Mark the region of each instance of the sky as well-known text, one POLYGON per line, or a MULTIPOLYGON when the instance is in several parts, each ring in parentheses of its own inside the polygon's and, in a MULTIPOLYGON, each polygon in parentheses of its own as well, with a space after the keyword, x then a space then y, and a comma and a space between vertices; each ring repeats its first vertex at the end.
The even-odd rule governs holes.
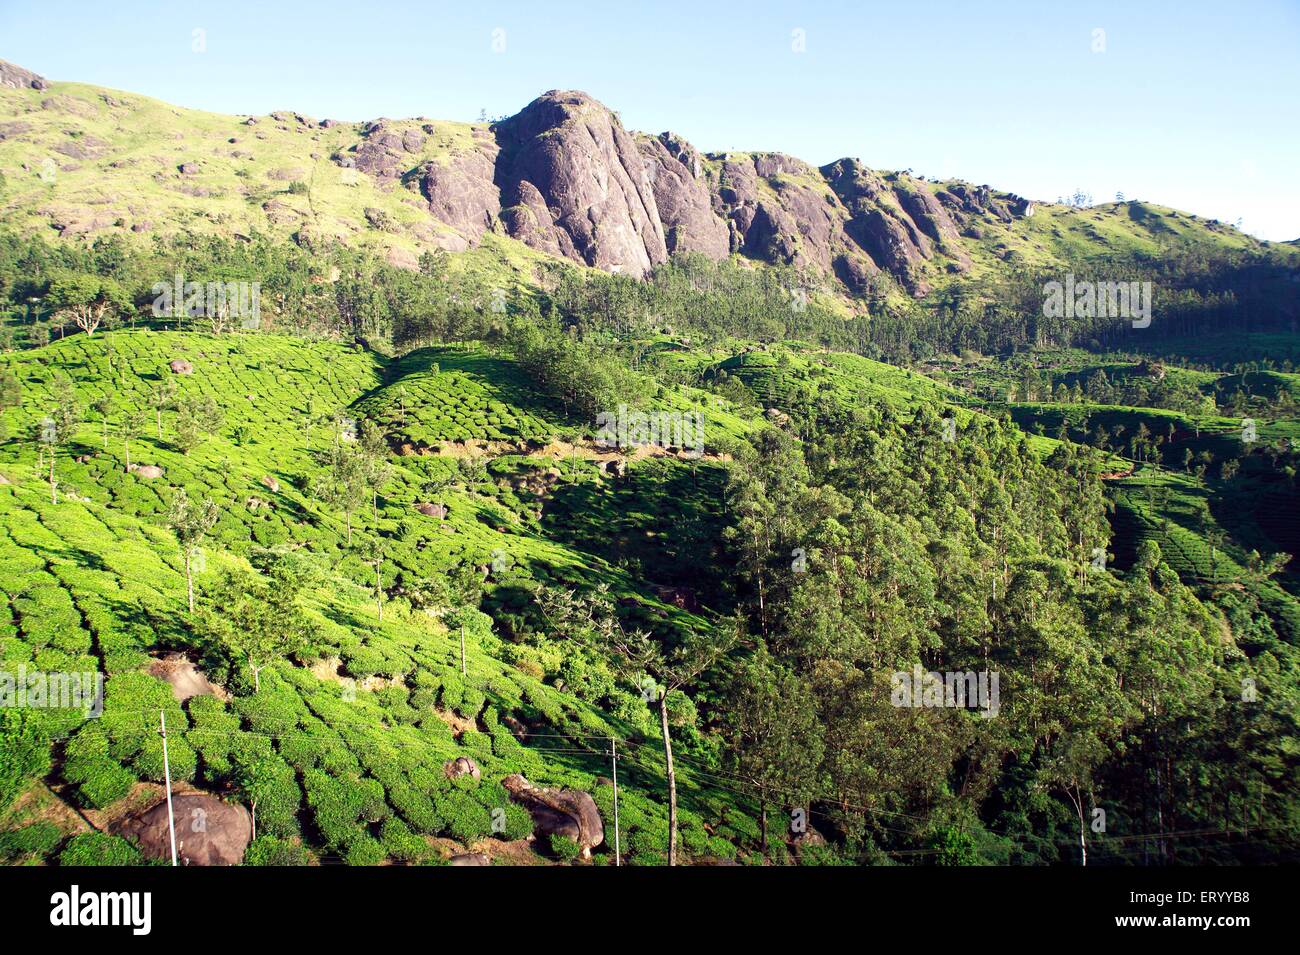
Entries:
POLYGON ((194 2, 0 0, 0 56, 55 80, 75 80, 152 96, 178 105, 230 113, 266 113, 280 108, 344 120, 415 116, 464 121, 512 114, 546 89, 583 89, 620 114, 625 127, 652 133, 672 129, 704 151, 778 150, 819 165, 850 155, 877 169, 907 169, 932 177, 958 177, 1046 201, 1082 190, 1101 203, 1122 194, 1234 223, 1262 239, 1300 238, 1300 0, 952 2, 708 2, 391 2, 194 2))

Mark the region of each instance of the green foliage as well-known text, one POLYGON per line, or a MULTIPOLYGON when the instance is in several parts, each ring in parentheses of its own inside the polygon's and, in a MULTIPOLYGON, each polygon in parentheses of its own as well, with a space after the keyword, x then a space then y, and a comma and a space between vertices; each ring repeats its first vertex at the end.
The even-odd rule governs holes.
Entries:
POLYGON ((577 860, 581 853, 581 848, 577 842, 570 837, 556 833, 552 833, 549 838, 549 849, 556 858, 565 863, 571 863, 577 860))
POLYGON ((44 775, 50 769, 49 739, 41 729, 38 721, 30 716, 27 711, 5 708, 0 710, 0 808, 6 808, 27 784, 31 777, 44 775))
MULTIPOLYGON (((686 345, 649 332, 634 373, 623 331, 574 288, 555 288, 573 337, 511 297, 509 314, 433 309, 421 349, 394 360, 338 342, 273 334, 204 335, 166 330, 98 332, 0 356, 22 399, 2 413, 20 435, 59 410, 56 478, 77 495, 51 502, 32 442, 0 444, 0 661, 108 673, 105 715, 81 728, 76 715, 29 714, 36 761, 4 776, 15 793, 51 770, 83 805, 112 808, 138 781, 162 776, 156 710, 166 707, 173 775, 235 792, 258 816, 250 863, 309 862, 308 853, 360 863, 430 861, 422 836, 525 838, 532 821, 498 786, 507 773, 591 792, 608 823, 613 811, 601 739, 617 736, 624 860, 662 865, 668 849, 667 801, 657 715, 640 694, 647 669, 664 696, 675 751, 682 855, 750 858, 760 844, 760 802, 769 809, 773 861, 1076 862, 1074 797, 1148 808, 1114 824, 1125 834, 1158 827, 1145 793, 1164 792, 1163 825, 1222 829, 1223 806, 1254 828, 1290 819, 1295 660, 1285 626, 1290 577, 1230 493, 1257 479, 1285 515, 1293 455, 1256 450, 1220 483, 1221 447, 1203 481, 1184 475, 1138 473, 1116 488, 1097 479, 1114 453, 1078 447, 1091 406, 1073 398, 1074 370, 1054 375, 1069 401, 982 414, 958 387, 906 369, 797 344, 686 345), (705 402, 731 457, 636 459, 618 479, 584 456, 583 416, 603 400, 678 408, 705 402), (891 706, 889 674, 919 664, 936 671, 997 669, 1003 693, 999 716, 891 706), (184 617, 185 556, 165 528, 176 489, 216 510, 192 554, 204 612, 184 617), (181 647, 232 696, 175 703, 169 685, 146 674, 155 657, 181 647), (163 480, 126 472, 120 440, 103 452, 103 411, 109 395, 118 408, 148 408, 154 421, 132 430, 131 456, 163 467, 163 480), (778 838, 791 808, 811 804, 831 845, 787 855, 778 838), (370 552, 346 547, 344 505, 383 552, 379 620, 370 552), (222 419, 197 445, 174 437, 206 396, 222 419), (448 782, 441 764, 461 754, 479 762, 483 783, 448 782), (358 443, 335 438, 334 414, 362 421, 358 443), (1014 423, 1065 426, 1064 438, 1029 439, 1014 423), (1086 570, 1094 546, 1120 555, 1104 575, 1086 570), (478 322, 506 340, 448 343, 478 322), (765 405, 789 416, 760 435, 756 419, 765 405), (1244 678, 1262 690, 1257 710, 1239 706, 1244 678), (542 329, 505 349, 514 320, 542 329), (158 371, 176 356, 194 362, 193 376, 158 371), (288 629, 303 637, 249 655, 288 629), (309 491, 353 483, 346 500, 309 491), (754 411, 712 403, 727 390, 754 411), (448 505, 442 518, 415 509, 429 500, 448 505), (460 623, 466 623, 466 674, 460 673, 460 623), (957 441, 944 441, 942 419, 952 413, 957 441), (954 828, 974 842, 935 843, 954 828), (547 605, 554 593, 572 595, 569 609, 547 605)), ((1180 846, 1178 861, 1288 858, 1295 846, 1284 836, 1264 848, 1180 846)), ((369 336, 397 313, 366 298, 364 276, 352 277, 342 295, 369 336)), ((1114 409, 1135 434, 1186 412, 1150 407, 1114 409)), ((309 275, 272 248, 269 267, 310 290, 309 275)), ((1286 393, 1251 374, 1234 384, 1274 403, 1286 393)), ((1172 402, 1210 384, 1188 379, 1145 399, 1172 402)), ((1090 858, 1125 859, 1090 840, 1090 858)))
POLYGON ((8 832, 0 832, 0 860, 8 862, 26 857, 33 857, 43 859, 51 855, 63 840, 65 834, 51 822, 39 821, 8 832))
POLYGON ((246 851, 243 864, 249 866, 273 867, 288 866, 300 866, 309 865, 312 861, 311 853, 304 847, 296 842, 269 835, 261 835, 252 842, 246 851))
POLYGON ((144 864, 142 854, 133 844, 120 837, 97 832, 74 835, 59 855, 58 860, 60 866, 67 867, 127 866, 144 864))

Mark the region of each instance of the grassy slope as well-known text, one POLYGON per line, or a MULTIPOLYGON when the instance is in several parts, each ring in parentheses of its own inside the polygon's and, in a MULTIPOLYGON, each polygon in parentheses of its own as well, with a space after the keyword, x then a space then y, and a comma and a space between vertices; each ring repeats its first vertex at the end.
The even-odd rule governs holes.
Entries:
MULTIPOLYGON (((382 253, 399 264, 414 265, 420 251, 440 247, 461 248, 464 240, 429 216, 412 173, 424 162, 444 163, 472 146, 482 126, 422 118, 385 121, 397 136, 410 129, 424 137, 419 150, 401 155, 403 181, 387 185, 331 160, 334 152, 346 153, 364 140, 365 123, 342 123, 323 129, 316 120, 287 111, 253 118, 179 108, 147 97, 76 83, 52 83, 47 91, 0 89, 0 172, 6 177, 0 208, 6 222, 25 231, 45 232, 55 225, 66 238, 114 233, 145 238, 153 233, 199 232, 232 235, 255 231, 314 240, 333 239, 382 253), (391 225, 380 230, 367 222, 367 209, 384 213, 391 225), (305 194, 289 193, 293 180, 307 184, 305 194), (186 162, 198 166, 190 175, 179 170, 186 162)), ((992 215, 980 224, 983 237, 959 240, 972 265, 964 276, 948 275, 949 258, 940 254, 925 268, 935 284, 987 278, 1008 266, 1052 266, 1102 254, 1156 252, 1167 242, 1202 242, 1235 249, 1260 249, 1262 244, 1230 227, 1148 202, 1123 202, 1082 209, 1042 202, 1033 216, 1004 223, 992 215)), ((527 280, 550 258, 513 240, 489 232, 481 245, 460 257, 465 267, 491 271, 496 281, 527 280)), ((795 179, 817 191, 831 194, 824 180, 813 172, 795 179)), ((909 188, 939 188, 902 173, 889 173, 889 180, 906 180, 909 188)), ((1270 247, 1300 261, 1300 250, 1285 243, 1270 247)), ((718 175, 718 161, 706 160, 709 175, 718 175)))
MULTIPOLYGON (((105 453, 99 422, 92 413, 57 466, 63 493, 57 506, 37 473, 31 443, 10 440, 0 450, 0 564, 4 568, 5 610, 0 616, 0 656, 8 667, 23 663, 49 670, 102 669, 108 674, 106 717, 81 733, 110 733, 109 766, 139 779, 156 779, 159 767, 142 724, 167 704, 174 732, 173 773, 212 786, 229 739, 211 725, 242 736, 284 735, 275 746, 292 771, 287 786, 307 843, 321 853, 372 862, 394 851, 377 817, 400 816, 416 832, 485 835, 481 824, 500 793, 488 783, 518 770, 534 781, 586 788, 607 811, 609 793, 593 779, 609 770, 604 758, 564 750, 601 750, 600 736, 629 738, 623 806, 624 848, 643 863, 657 860, 666 822, 658 794, 661 782, 648 713, 614 720, 504 661, 509 650, 488 632, 470 637, 468 678, 460 678, 457 641, 438 622, 392 598, 380 624, 368 584, 374 572, 344 546, 342 522, 294 486, 321 470, 307 443, 319 450, 330 440, 327 426, 306 426, 308 406, 318 415, 346 407, 379 389, 385 369, 368 352, 268 335, 221 338, 182 333, 118 332, 89 339, 81 336, 5 359, 24 383, 23 406, 6 416, 11 435, 40 419, 56 369, 73 376, 84 405, 100 394, 114 395, 120 408, 141 402, 163 361, 183 356, 195 363, 194 375, 179 377, 183 395, 213 394, 227 413, 224 432, 186 457, 169 444, 175 412, 165 412, 161 442, 150 425, 132 450, 132 461, 162 465, 165 477, 151 482, 124 472, 122 440, 113 435, 105 453), (218 500, 223 514, 209 542, 203 583, 221 566, 241 564, 252 543, 303 545, 328 571, 326 582, 307 601, 323 633, 320 656, 340 658, 343 674, 383 681, 349 702, 339 681, 287 662, 264 674, 261 694, 214 706, 211 700, 175 707, 164 685, 143 672, 152 653, 187 642, 181 557, 162 519, 174 485, 218 500), (440 773, 442 760, 469 754, 483 767, 485 784, 467 809, 440 773), (377 783, 385 796, 346 826, 332 815, 342 794, 370 792, 377 783), (526 750, 500 725, 510 715, 540 734, 526 750), (439 713, 457 712, 475 728, 456 739, 439 713), (241 445, 229 439, 236 424, 249 429, 241 445), (109 369, 106 345, 116 352, 117 370, 109 369), (278 480, 278 492, 262 485, 264 475, 278 480), (449 822, 461 810, 476 822, 449 822), (432 815, 418 808, 430 799, 437 808, 432 815)), ((514 489, 489 481, 450 492, 446 522, 412 512, 423 478, 442 460, 392 457, 396 475, 380 500, 379 526, 392 534, 384 582, 426 579, 459 559, 487 564, 498 550, 542 580, 606 580, 666 621, 688 624, 697 618, 663 604, 602 554, 584 552, 580 532, 557 506, 544 531, 514 489)), ((727 817, 734 842, 751 828, 732 793, 698 786, 684 768, 687 843, 697 852, 732 854, 735 845, 708 838, 701 826, 727 817)), ((647 493, 632 503, 651 513, 622 515, 630 534, 672 499, 647 493)), ((657 461, 631 470, 655 485, 677 465, 657 461)), ((563 493, 608 496, 592 474, 563 493)), ((95 805, 97 790, 83 783, 68 796, 95 805)), ((266 831, 292 831, 293 811, 285 822, 268 821, 266 831)), ((358 541, 372 533, 369 516, 357 517, 358 541)), ((673 547, 671 529, 659 549, 673 547)))
MULTIPOLYGON (((6 179, 0 202, 6 224, 28 231, 47 232, 56 225, 65 237, 111 234, 140 237, 195 232, 232 236, 256 231, 288 238, 337 239, 351 246, 374 250, 395 262, 413 266, 421 251, 462 245, 450 229, 430 217, 415 184, 384 185, 359 170, 342 168, 330 158, 363 142, 364 124, 343 123, 324 129, 316 121, 290 112, 249 118, 175 107, 150 98, 76 83, 53 83, 47 91, 0 89, 0 121, 8 125, 11 134, 0 139, 0 168, 6 179), (382 211, 394 225, 386 232, 367 223, 366 209, 382 211), (306 193, 290 193, 294 181, 306 184, 306 193), (181 164, 197 164, 196 173, 183 174, 181 164)), ((390 121, 389 129, 400 136, 407 128, 420 132, 425 141, 419 150, 402 158, 408 172, 427 161, 442 162, 471 146, 475 128, 461 122, 390 121)), ((506 237, 490 235, 457 266, 494 272, 529 279, 545 257, 506 237)))

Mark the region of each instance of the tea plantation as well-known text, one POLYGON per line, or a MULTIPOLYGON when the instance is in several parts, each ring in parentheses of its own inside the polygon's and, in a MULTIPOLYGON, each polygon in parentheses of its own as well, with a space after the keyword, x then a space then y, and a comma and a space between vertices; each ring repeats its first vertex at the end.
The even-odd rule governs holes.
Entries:
MULTIPOLYGON (((3 796, 15 798, 0 850, 10 860, 119 863, 141 859, 129 842, 90 830, 87 820, 111 821, 164 777, 158 711, 166 712, 171 780, 256 804, 257 837, 247 862, 439 862, 438 845, 508 845, 531 834, 531 820, 499 784, 507 774, 523 773, 533 784, 579 788, 594 795, 608 832, 593 861, 613 862, 610 739, 618 739, 622 862, 664 862, 667 824, 657 724, 634 686, 609 688, 621 705, 609 716, 560 687, 613 679, 599 664, 559 647, 511 642, 514 629, 529 626, 529 592, 541 582, 612 582, 613 595, 664 626, 704 626, 704 618, 659 599, 651 583, 674 583, 690 565, 692 540, 715 516, 718 465, 710 460, 636 462, 618 486, 582 456, 549 484, 537 481, 556 463, 516 454, 488 458, 382 453, 387 468, 377 495, 357 505, 350 521, 316 493, 335 450, 355 445, 352 422, 370 415, 392 434, 391 444, 542 439, 573 425, 505 358, 472 346, 426 350, 392 362, 351 346, 272 335, 212 336, 141 330, 72 338, 1 360, 21 385, 21 402, 5 414, 6 440, 0 448, 0 662, 4 669, 106 673, 103 717, 56 709, 5 711, 7 738, 30 744, 6 759, 3 796), (300 600, 313 634, 304 648, 263 668, 256 682, 204 643, 187 608, 184 555, 167 519, 178 489, 216 504, 217 516, 194 563, 200 617, 225 571, 249 571, 269 554, 301 554, 316 572, 300 600), (167 651, 184 651, 226 692, 178 701, 150 666, 167 651), (472 608, 477 595, 431 596, 457 567, 474 569, 490 616, 472 608), (82 418, 61 443, 41 443, 42 423, 69 395, 82 418), (476 761, 483 779, 447 779, 442 764, 463 754, 476 761), (616 496, 621 520, 601 528, 600 508, 616 496), (694 519, 667 521, 664 511, 688 499, 694 519), (205 418, 197 436, 182 438, 187 414, 205 418), (432 500, 446 507, 441 517, 415 509, 432 500)), ((682 847, 687 854, 732 858, 753 849, 758 832, 747 797, 704 771, 711 756, 683 716, 678 771, 682 847)), ((544 843, 534 843, 536 862, 560 860, 544 843)))

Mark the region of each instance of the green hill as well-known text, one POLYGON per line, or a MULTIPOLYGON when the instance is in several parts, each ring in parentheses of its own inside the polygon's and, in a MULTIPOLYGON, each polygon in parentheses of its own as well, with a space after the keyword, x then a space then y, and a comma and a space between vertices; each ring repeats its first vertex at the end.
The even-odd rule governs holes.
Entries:
MULTIPOLYGON (((511 840, 527 829, 497 783, 518 771, 536 783, 589 789, 605 811, 612 795, 594 781, 608 772, 607 737, 625 740, 620 792, 625 861, 662 862, 666 824, 649 718, 613 718, 539 680, 543 665, 495 635, 481 613, 470 619, 466 675, 461 676, 459 638, 418 591, 455 563, 511 568, 490 573, 502 601, 517 570, 560 581, 580 581, 599 573, 621 595, 663 609, 655 593, 563 534, 564 512, 546 519, 556 530, 545 535, 505 475, 507 460, 494 459, 490 471, 454 481, 439 496, 449 509, 445 520, 416 512, 423 483, 447 461, 388 455, 393 471, 372 515, 356 516, 356 538, 382 536, 387 552, 379 573, 386 592, 381 622, 366 554, 347 546, 345 524, 305 490, 323 474, 322 454, 335 439, 334 415, 382 398, 386 372, 403 378, 421 357, 388 368, 372 354, 339 345, 266 335, 217 338, 183 333, 123 333, 76 338, 2 361, 23 383, 22 406, 6 415, 11 435, 38 424, 62 375, 70 376, 83 409, 105 395, 113 400, 108 446, 93 411, 56 455, 57 505, 33 445, 11 439, 0 455, 0 564, 6 584, 0 656, 4 668, 107 673, 105 716, 85 723, 54 711, 39 714, 43 727, 64 738, 56 792, 73 807, 110 808, 141 784, 162 779, 154 725, 159 707, 168 710, 171 777, 217 789, 230 782, 233 753, 273 739, 274 784, 258 813, 262 838, 299 837, 320 853, 357 863, 438 857, 421 835, 451 837, 466 845, 492 835, 491 810, 509 809, 511 840), (176 489, 217 502, 220 515, 203 550, 200 591, 267 548, 307 554, 323 576, 303 599, 316 634, 308 650, 261 673, 259 691, 227 701, 201 696, 179 705, 149 666, 168 650, 198 651, 185 609, 184 560, 165 522, 176 489), (225 415, 225 426, 186 455, 174 445, 177 405, 148 417, 130 450, 132 464, 161 467, 158 479, 127 472, 119 424, 127 408, 144 406, 164 375, 179 383, 177 402, 212 395, 225 415), (485 783, 474 790, 452 784, 442 775, 442 762, 467 754, 481 767, 485 783), (172 375, 165 364, 178 357, 193 362, 193 375, 172 375), (506 724, 527 728, 523 746, 506 724)), ((695 787, 682 767, 683 840, 691 852, 734 855, 753 823, 737 812, 733 795, 695 787), (730 840, 707 835, 722 822, 730 840)), ((464 349, 437 355, 450 376, 446 392, 409 391, 410 418, 428 420, 449 395, 473 403, 475 374, 493 387, 523 388, 496 358, 464 349)), ((502 433, 490 418, 461 422, 465 436, 489 441, 502 433)), ((217 681, 243 688, 243 677, 211 658, 203 663, 217 681)), ((38 794, 23 804, 32 817, 63 818, 38 794)), ((601 476, 583 471, 573 488, 600 491, 601 476)))

